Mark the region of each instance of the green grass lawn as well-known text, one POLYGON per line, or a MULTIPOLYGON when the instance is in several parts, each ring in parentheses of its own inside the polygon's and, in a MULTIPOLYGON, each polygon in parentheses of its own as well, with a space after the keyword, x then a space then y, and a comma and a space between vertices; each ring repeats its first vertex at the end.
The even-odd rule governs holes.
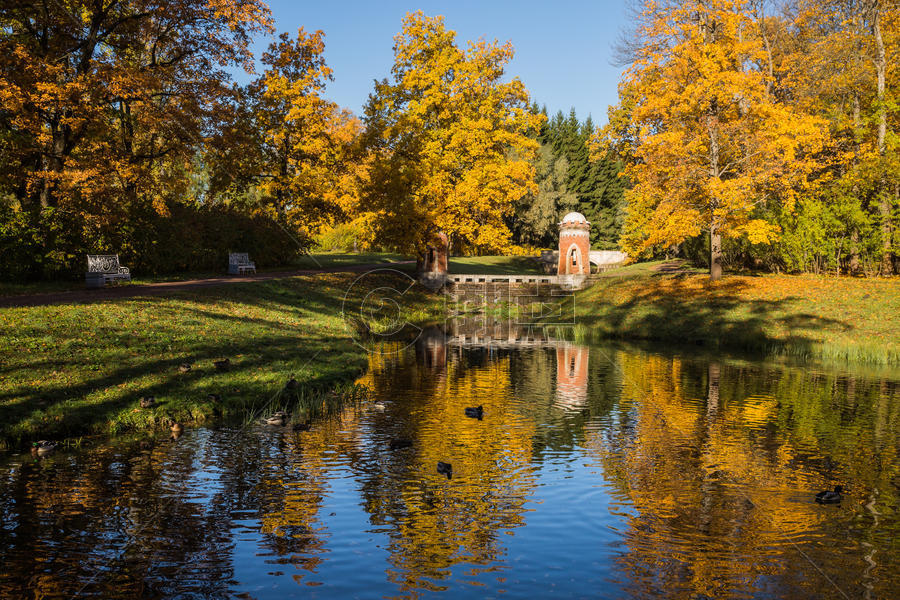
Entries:
MULTIPOLYGON (((288 265, 260 269, 258 273, 289 271, 293 269, 330 269, 351 268, 363 265, 379 265, 390 266, 400 271, 411 273, 415 270, 415 264, 400 264, 416 259, 401 254, 380 252, 360 253, 335 253, 321 252, 300 256, 288 265)), ((479 257, 454 257, 450 259, 450 272, 461 274, 499 274, 541 273, 540 267, 532 257, 510 256, 483 256, 479 257)), ((48 293, 85 289, 83 278, 20 283, 14 282, 0 282, 0 296, 48 293)), ((226 275, 225 268, 221 271, 198 271, 150 276, 133 272, 132 284, 144 284, 221 277, 226 275)))
POLYGON ((644 263, 610 271, 594 285, 576 294, 575 309, 579 331, 587 338, 647 339, 767 353, 809 356, 883 364, 900 364, 900 279, 889 280, 777 275, 747 276, 727 276, 715 284, 710 283, 707 276, 691 269, 681 273, 661 273, 653 270, 660 265, 644 263))
MULTIPOLYGON (((369 253, 351 254, 329 253, 312 253, 298 258, 292 264, 258 269, 259 273, 291 271, 293 269, 332 269, 369 264, 391 264, 409 259, 394 253, 369 253)), ((18 282, 0 282, 0 296, 48 293, 85 289, 83 276, 76 278, 63 278, 52 281, 18 282)), ((142 284, 222 277, 227 275, 227 269, 223 267, 220 271, 194 271, 157 275, 143 275, 138 272, 132 272, 132 284, 142 284)), ((400 270, 407 270, 405 265, 400 265, 400 270)), ((126 282, 118 285, 128 285, 126 282)))
POLYGON ((513 256, 480 256, 476 257, 450 257, 449 262, 449 271, 453 274, 513 274, 542 273, 540 266, 533 257, 513 256))
MULTIPOLYGON (((219 415, 246 419, 265 406, 270 412, 302 396, 307 408, 320 405, 363 370, 366 363, 366 351, 351 339, 352 331, 341 316, 342 303, 349 288, 348 308, 356 305, 368 290, 383 286, 405 289, 409 283, 389 276, 370 277, 351 287, 357 274, 322 274, 185 291, 166 297, 139 297, 87 304, 0 309, 0 447, 20 447, 29 440, 73 438, 84 434, 162 428, 170 418, 193 424, 219 415), (140 397, 154 395, 158 405, 150 409, 138 409, 140 397), (288 393, 283 387, 293 374, 301 385, 296 393, 288 393), (213 361, 226 358, 232 362, 229 371, 216 370, 213 361), (178 371, 181 363, 192 363, 189 373, 178 371), (221 402, 209 401, 208 394, 221 395, 221 402)), ((410 321, 424 320, 439 303, 432 296, 412 291, 403 296, 404 318, 410 321)))
POLYGON ((316 269, 321 268, 325 269, 355 266, 369 264, 388 264, 406 261, 415 260, 397 253, 330 253, 323 252, 304 255, 293 262, 292 266, 307 269, 316 269))

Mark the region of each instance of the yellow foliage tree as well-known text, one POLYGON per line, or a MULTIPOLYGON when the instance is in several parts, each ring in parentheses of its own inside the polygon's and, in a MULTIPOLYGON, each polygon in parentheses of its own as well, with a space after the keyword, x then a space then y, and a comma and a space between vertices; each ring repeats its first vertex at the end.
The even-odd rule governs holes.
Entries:
POLYGON ((623 245, 633 255, 677 243, 706 231, 710 237, 710 276, 713 281, 721 277, 721 236, 745 236, 753 243, 770 241, 778 234, 777 227, 754 215, 755 210, 769 202, 782 202, 790 207, 807 184, 808 176, 820 167, 813 157, 823 143, 823 125, 819 119, 802 114, 778 102, 771 91, 768 54, 749 2, 729 0, 700 0, 670 3, 644 2, 635 55, 621 87, 622 105, 611 109, 610 123, 599 135, 604 142, 629 146, 623 150, 632 160, 625 173, 635 186, 626 193, 627 211, 623 245))
POLYGON ((887 68, 896 59, 900 37, 900 8, 894 3, 872 0, 849 3, 837 0, 797 1, 793 23, 799 43, 786 55, 785 68, 798 101, 829 115, 833 133, 843 151, 836 161, 856 200, 856 214, 846 215, 851 225, 851 256, 849 271, 854 274, 859 272, 860 230, 868 218, 880 229, 881 260, 880 271, 887 276, 894 272, 894 257, 900 241, 895 242, 894 213, 900 204, 900 145, 896 135, 898 120, 896 70, 887 68))
POLYGON ((342 144, 335 134, 345 126, 345 117, 334 103, 321 97, 327 82, 332 79, 332 72, 323 59, 324 35, 320 30, 310 34, 301 27, 293 41, 286 33, 264 53, 262 60, 268 68, 260 79, 251 86, 251 93, 254 97, 254 116, 261 138, 262 170, 258 178, 259 188, 263 196, 276 211, 294 225, 296 230, 306 233, 337 207, 328 199, 334 192, 336 167, 342 163, 342 144))
POLYGON ((107 209, 89 205, 150 199, 160 212, 165 212, 161 202, 171 188, 185 185, 183 173, 190 165, 213 100, 221 94, 228 78, 222 67, 240 65, 251 70, 250 37, 271 29, 268 7, 259 0, 181 0, 163 3, 147 0, 128 0, 113 2, 4 2, 0 11, 0 137, 3 141, 0 171, 24 205, 36 208, 57 207, 96 212, 107 209))
POLYGON ((517 78, 502 84, 505 65, 513 56, 512 45, 484 42, 470 43, 467 51, 457 47, 454 31, 445 28, 443 17, 430 18, 419 12, 406 15, 402 32, 395 37, 393 79, 378 82, 365 110, 366 140, 371 159, 370 176, 363 199, 368 233, 377 244, 412 253, 422 253, 428 240, 438 231, 446 232, 454 244, 475 246, 481 249, 503 250, 509 247, 511 234, 503 218, 512 210, 512 203, 533 189, 534 170, 530 160, 538 146, 529 136, 540 124, 543 117, 530 111, 527 90, 517 78))
POLYGON ((358 205, 356 151, 362 126, 358 118, 322 96, 326 85, 333 77, 324 59, 324 32, 318 31, 308 33, 301 27, 294 38, 284 33, 263 53, 262 62, 266 68, 261 76, 223 103, 220 113, 223 124, 218 135, 211 140, 208 161, 212 168, 211 193, 219 198, 240 197, 249 198, 255 210, 267 212, 289 226, 291 231, 303 237, 308 237, 333 220, 355 210, 358 205))

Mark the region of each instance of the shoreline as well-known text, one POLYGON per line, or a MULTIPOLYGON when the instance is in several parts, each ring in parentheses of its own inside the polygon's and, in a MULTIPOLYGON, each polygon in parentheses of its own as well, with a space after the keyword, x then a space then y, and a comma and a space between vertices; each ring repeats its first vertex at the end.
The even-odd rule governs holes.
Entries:
MULTIPOLYGON (((201 423, 218 418, 243 419, 268 404, 268 412, 286 407, 285 384, 294 376, 297 382, 291 402, 311 408, 355 394, 352 384, 367 366, 367 352, 352 340, 353 332, 343 317, 344 302, 362 302, 370 290, 387 285, 402 289, 391 275, 379 275, 361 280, 353 273, 320 274, 186 290, 166 296, 139 296, 92 304, 65 304, 0 309, 0 361, 4 373, 0 383, 0 449, 17 449, 38 439, 69 440, 81 436, 167 428, 169 422, 201 423), (155 406, 140 409, 139 400, 153 395, 155 406), (230 359, 226 368, 216 368, 215 360, 230 359), (192 365, 183 372, 181 364, 192 365)), ((409 320, 426 319, 439 305, 432 297, 417 289, 406 296, 409 320)))

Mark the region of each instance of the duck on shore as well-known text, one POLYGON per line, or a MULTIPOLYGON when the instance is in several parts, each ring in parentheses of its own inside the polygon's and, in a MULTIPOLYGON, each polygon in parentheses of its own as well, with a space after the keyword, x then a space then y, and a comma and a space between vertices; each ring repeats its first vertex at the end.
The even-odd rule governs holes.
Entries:
POLYGON ((185 362, 186 363, 181 363, 178 368, 179 372, 182 373, 187 373, 191 371, 192 367, 193 366, 189 363, 185 362))
POLYGON ((264 424, 272 426, 284 426, 288 417, 288 415, 283 411, 278 411, 270 416, 264 418, 264 424))
POLYGON ((156 401, 155 396, 145 396, 140 399, 139 404, 141 409, 146 409, 151 408, 156 405, 156 401))
POLYGON ((840 485, 836 485, 833 491, 828 490, 817 493, 815 497, 815 502, 822 504, 836 504, 841 502, 842 498, 843 487, 840 485))
POLYGON ((231 363, 229 358, 225 358, 223 359, 214 361, 213 363, 215 368, 220 371, 226 371, 230 369, 231 363))

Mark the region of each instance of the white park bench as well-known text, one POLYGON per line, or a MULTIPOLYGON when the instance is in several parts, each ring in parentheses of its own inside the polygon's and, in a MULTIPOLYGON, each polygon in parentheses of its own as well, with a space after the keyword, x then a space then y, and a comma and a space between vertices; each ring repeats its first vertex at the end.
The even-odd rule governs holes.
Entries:
POLYGON ((228 273, 232 275, 237 275, 249 273, 256 273, 255 263, 250 261, 248 253, 230 253, 229 258, 228 273))
POLYGON ((130 269, 120 266, 118 255, 87 255, 87 271, 85 277, 87 287, 92 288, 99 288, 104 286, 107 282, 120 280, 131 281, 130 269))

